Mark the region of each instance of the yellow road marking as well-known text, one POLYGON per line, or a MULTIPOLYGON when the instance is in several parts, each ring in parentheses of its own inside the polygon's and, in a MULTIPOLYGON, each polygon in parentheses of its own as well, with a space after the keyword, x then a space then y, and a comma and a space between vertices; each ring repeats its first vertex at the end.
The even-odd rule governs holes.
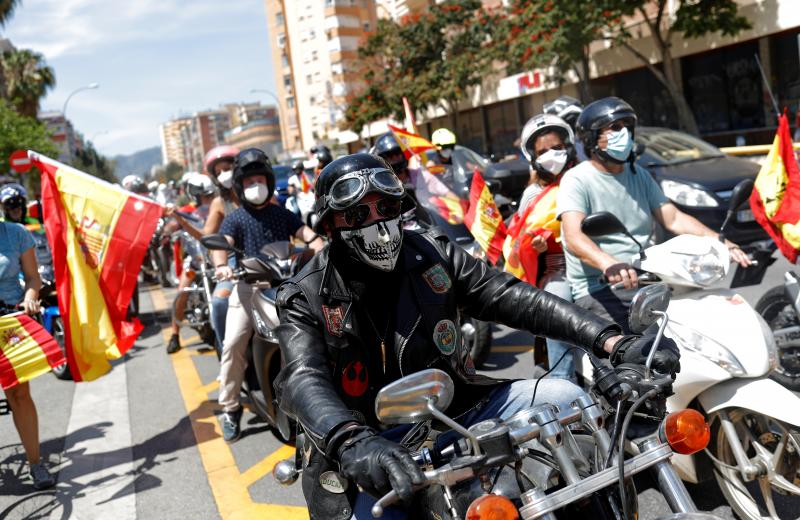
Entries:
POLYGON ((515 353, 526 352, 534 350, 534 346, 529 345, 527 346, 494 346, 491 348, 491 352, 502 353, 515 353))
MULTIPOLYGON (((197 443, 197 448, 222 520, 232 520, 258 518, 280 518, 284 520, 307 519, 309 515, 305 507, 258 503, 253 501, 248 491, 248 487, 270 472, 277 462, 294 455, 294 447, 283 446, 243 473, 239 470, 232 452, 222 437, 219 423, 214 413, 218 405, 208 399, 208 393, 216 388, 217 382, 203 384, 192 359, 193 351, 182 349, 170 357, 197 443)), ((163 291, 158 289, 150 293, 155 308, 167 309, 163 291)), ((167 342, 171 332, 168 325, 161 332, 167 342)))

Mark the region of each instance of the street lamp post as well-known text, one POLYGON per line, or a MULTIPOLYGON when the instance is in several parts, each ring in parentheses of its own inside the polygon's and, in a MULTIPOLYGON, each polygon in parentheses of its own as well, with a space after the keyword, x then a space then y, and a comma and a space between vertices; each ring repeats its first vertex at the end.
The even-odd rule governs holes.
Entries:
POLYGON ((278 112, 279 118, 279 129, 281 136, 281 144, 284 153, 287 153, 287 145, 288 137, 284 130, 284 125, 286 124, 280 101, 276 95, 270 90, 254 88, 250 90, 250 93, 264 93, 269 95, 275 100, 278 112))
MULTIPOLYGON (((62 112, 62 117, 64 118, 65 128, 65 132, 67 129, 67 120, 66 113, 69 101, 73 96, 79 92, 86 90, 93 90, 99 88, 99 83, 94 82, 84 86, 80 87, 72 91, 67 97, 63 105, 62 112)), ((71 163, 72 157, 72 149, 69 138, 69 134, 67 134, 67 146, 68 158, 71 163)))

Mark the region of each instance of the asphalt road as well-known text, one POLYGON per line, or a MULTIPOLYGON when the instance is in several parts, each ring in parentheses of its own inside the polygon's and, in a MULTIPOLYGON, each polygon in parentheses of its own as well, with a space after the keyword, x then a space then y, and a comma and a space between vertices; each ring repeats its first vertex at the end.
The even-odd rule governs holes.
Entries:
MULTIPOLYGON (((299 485, 279 487, 269 474, 276 461, 289 457, 294 450, 279 443, 264 425, 247 411, 243 419, 244 435, 240 441, 229 446, 221 439, 216 402, 218 364, 215 356, 189 328, 182 331, 185 348, 171 357, 165 353, 165 331, 172 292, 153 288, 142 293, 143 320, 147 327, 133 349, 115 366, 113 371, 96 382, 76 384, 46 374, 30 384, 39 411, 42 451, 51 468, 60 475, 56 489, 37 493, 30 488, 21 447, 10 416, 0 416, 0 519, 45 518, 113 519, 258 518, 307 518, 299 485)), ((524 377, 532 375, 531 335, 500 327, 494 331, 495 343, 486 373, 502 377, 524 377)), ((640 519, 651 519, 669 513, 662 497, 647 478, 639 479, 640 519)), ((699 506, 724 518, 734 518, 713 483, 689 488, 699 506)), ((739 291, 752 304, 769 288, 779 284, 789 264, 781 259, 768 272, 762 285, 739 291)))

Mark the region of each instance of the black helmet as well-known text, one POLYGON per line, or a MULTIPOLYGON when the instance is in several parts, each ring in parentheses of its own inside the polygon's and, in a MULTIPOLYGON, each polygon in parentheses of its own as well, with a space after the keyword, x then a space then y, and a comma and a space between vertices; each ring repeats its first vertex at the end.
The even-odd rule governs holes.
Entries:
POLYGON ((606 97, 591 103, 584 108, 577 121, 576 132, 587 153, 592 152, 598 155, 604 160, 619 163, 619 161, 611 157, 605 151, 598 149, 597 144, 600 130, 615 121, 626 119, 631 121, 630 131, 632 140, 637 120, 636 112, 627 102, 617 97, 606 97))
POLYGON ((240 203, 246 206, 254 207, 252 203, 248 202, 244 196, 243 180, 248 177, 256 175, 263 175, 267 178, 268 194, 266 200, 271 199, 275 188, 275 177, 268 156, 261 150, 257 148, 249 148, 242 151, 236 156, 233 175, 233 189, 239 199, 240 203))
POLYGON ((543 105, 543 113, 557 116, 567 122, 574 131, 576 124, 578 118, 582 112, 583 106, 580 101, 573 97, 564 95, 559 97, 554 100, 543 105))
POLYGON ((391 131, 378 138, 370 151, 371 154, 377 155, 386 160, 397 175, 402 174, 408 167, 408 161, 402 151, 402 149, 391 131), (402 155, 402 159, 397 159, 393 162, 388 162, 388 156, 398 154, 402 155))
POLYGON ((0 201, 4 208, 5 218, 9 220, 7 209, 17 208, 21 208, 22 214, 19 223, 24 223, 27 213, 27 192, 24 187, 16 183, 11 183, 3 186, 0 190, 0 201))
POLYGON ((318 145, 311 148, 311 152, 318 161, 318 168, 322 169, 333 161, 332 153, 328 147, 324 145, 318 145))
POLYGON ((356 204, 366 195, 371 192, 378 192, 387 197, 402 201, 401 213, 412 210, 415 206, 413 200, 407 196, 402 184, 388 164, 380 157, 366 153, 357 153, 338 158, 325 167, 320 174, 315 185, 315 210, 319 217, 314 227, 317 232, 323 231, 325 222, 331 211, 345 209, 356 204))
POLYGON ((298 173, 300 173, 304 171, 304 164, 302 160, 298 160, 294 162, 293 161, 292 168, 293 172, 298 173))

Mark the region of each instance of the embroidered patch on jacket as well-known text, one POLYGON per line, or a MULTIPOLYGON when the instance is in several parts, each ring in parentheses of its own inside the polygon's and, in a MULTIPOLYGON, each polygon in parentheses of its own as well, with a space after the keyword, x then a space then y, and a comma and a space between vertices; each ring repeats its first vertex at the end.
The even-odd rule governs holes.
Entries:
POLYGON ((360 361, 352 361, 345 366, 342 375, 341 383, 343 391, 349 396, 354 397, 360 397, 365 393, 368 387, 368 374, 366 366, 360 361))
POLYGON ((457 335, 456 325, 450 320, 441 320, 434 327, 433 339, 434 343, 441 352, 446 355, 451 355, 455 350, 457 335))
POLYGON ((325 319, 327 329, 330 334, 339 337, 343 336, 344 318, 344 314, 342 306, 330 307, 322 304, 322 308, 325 319))
POLYGON ((348 485, 348 481, 344 479, 335 471, 327 471, 320 475, 319 479, 321 487, 327 491, 336 494, 341 494, 346 492, 348 485))
POLYGON ((437 263, 437 264, 425 271, 422 276, 434 292, 441 294, 446 293, 452 286, 451 279, 441 264, 437 263))

